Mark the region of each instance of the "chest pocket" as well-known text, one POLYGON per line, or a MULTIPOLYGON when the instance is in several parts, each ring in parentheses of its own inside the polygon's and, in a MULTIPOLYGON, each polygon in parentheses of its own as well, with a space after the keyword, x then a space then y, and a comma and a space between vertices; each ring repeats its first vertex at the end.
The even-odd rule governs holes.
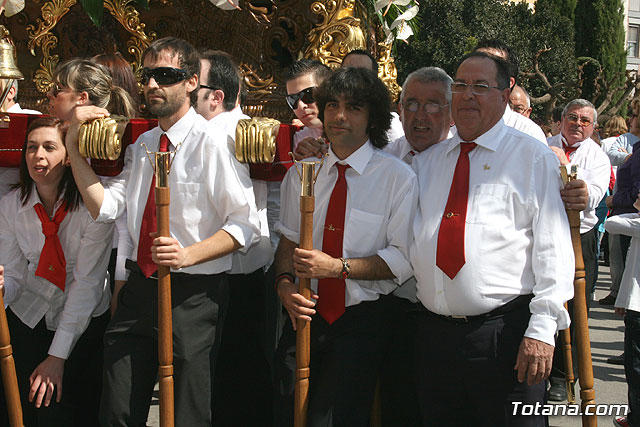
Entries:
POLYGON ((364 255, 369 255, 373 252, 373 247, 379 234, 383 221, 384 217, 381 215, 370 213, 356 209, 351 209, 345 225, 344 247, 351 252, 355 252, 364 255))
POLYGON ((490 225, 500 226, 505 223, 507 211, 507 202, 509 190, 509 186, 504 184, 479 184, 474 186, 470 194, 470 202, 469 211, 467 215, 467 221, 469 224, 490 225))

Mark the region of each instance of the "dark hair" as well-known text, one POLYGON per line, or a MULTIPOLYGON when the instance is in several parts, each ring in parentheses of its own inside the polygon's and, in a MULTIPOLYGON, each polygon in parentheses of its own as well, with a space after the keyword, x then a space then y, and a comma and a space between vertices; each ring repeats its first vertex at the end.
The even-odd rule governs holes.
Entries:
POLYGON ((294 62, 288 69, 285 75, 285 82, 289 81, 304 75, 312 73, 313 74, 317 85, 320 85, 332 72, 330 68, 319 61, 305 58, 294 62))
POLYGON ((556 106, 552 111, 552 120, 553 122, 557 122, 562 120, 562 114, 564 110, 564 106, 556 106))
POLYGON ((371 60, 372 68, 371 68, 373 72, 377 75, 378 73, 378 64, 376 60, 370 52, 360 49, 354 49, 345 55, 343 59, 342 58, 342 63, 345 63, 344 62, 348 56, 353 55, 362 55, 367 56, 371 60))
MULTIPOLYGON (((207 85, 222 90, 224 94, 223 107, 225 111, 230 111, 235 108, 240 84, 240 76, 238 68, 230 55, 221 51, 207 50, 201 53, 201 59, 209 61, 210 66, 208 74, 207 85)), ((207 88, 206 97, 210 94, 211 90, 207 88)))
MULTIPOLYGON (((32 193, 34 182, 29 173, 26 162, 27 144, 30 133, 37 129, 47 127, 56 128, 64 145, 65 138, 68 128, 68 123, 58 118, 51 116, 34 119, 27 129, 21 156, 21 162, 19 168, 20 182, 14 187, 20 189, 20 198, 24 207, 32 193)), ((70 167, 67 167, 59 184, 58 189, 58 198, 62 194, 70 210, 76 209, 80 201, 80 194, 78 190, 70 167)))
MULTIPOLYGON (((147 56, 157 60, 162 52, 166 50, 178 55, 179 64, 180 68, 186 70, 188 80, 194 75, 200 75, 200 55, 196 49, 189 43, 182 39, 174 37, 166 37, 157 40, 151 43, 144 52, 142 58, 143 63, 147 56)), ((190 93, 190 100, 192 105, 197 102, 198 87, 190 93)))
POLYGON ((84 59, 74 58, 63 63, 54 71, 54 80, 61 85, 70 88, 77 93, 86 92, 93 105, 107 109, 110 113, 124 116, 129 118, 135 116, 135 111, 134 102, 130 95, 122 88, 114 84, 108 69, 98 63, 84 59))
POLYGON ((134 108, 137 113, 140 102, 140 90, 134 73, 132 67, 129 63, 118 51, 111 53, 106 53, 95 55, 92 59, 92 61, 105 67, 109 72, 113 80, 113 84, 125 90, 133 100, 134 108))
POLYGON ((457 65, 456 70, 460 68, 461 64, 468 59, 476 57, 481 58, 486 58, 492 60, 495 64, 497 69, 496 78, 499 89, 502 90, 510 87, 509 64, 503 59, 494 55, 479 51, 474 51, 470 53, 462 57, 462 58, 457 65))
POLYGON ((514 78, 517 84, 517 80, 519 72, 519 62, 516 54, 514 50, 508 45, 502 41, 497 39, 485 39, 479 41, 474 50, 475 51, 482 48, 493 49, 498 50, 504 53, 505 57, 504 58, 509 65, 509 69, 510 77, 514 78))
POLYGON ((387 132, 391 124, 391 103, 388 89, 380 79, 369 69, 349 67, 344 67, 337 70, 321 84, 316 92, 315 97, 319 111, 319 119, 324 122, 324 110, 327 102, 336 101, 340 98, 368 107, 369 112, 367 133, 374 147, 382 149, 388 142, 387 132))

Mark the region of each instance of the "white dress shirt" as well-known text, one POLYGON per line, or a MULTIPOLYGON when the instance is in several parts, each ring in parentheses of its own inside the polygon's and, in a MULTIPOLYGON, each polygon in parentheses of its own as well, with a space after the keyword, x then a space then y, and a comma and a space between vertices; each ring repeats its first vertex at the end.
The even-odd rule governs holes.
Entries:
POLYGON ((417 281, 418 298, 429 311, 443 315, 477 315, 490 312, 521 295, 534 294, 529 307, 532 314, 525 336, 554 345, 555 330, 568 328, 570 319, 562 304, 573 297, 574 258, 568 222, 560 192, 562 186, 557 159, 552 151, 529 136, 506 125, 501 121, 474 141, 478 146, 469 153, 470 168, 469 193, 465 232, 465 264, 452 280, 436 266, 438 233, 459 153, 460 135, 437 144, 414 158, 413 166, 416 171, 420 190, 418 210, 413 227, 414 242, 411 248, 411 260, 417 281))
POLYGON ((621 234, 632 237, 627 255, 625 267, 616 301, 614 306, 638 312, 640 312, 640 214, 636 213, 631 213, 627 214, 622 214, 610 217, 605 222, 605 229, 611 234, 621 234))
MULTIPOLYGON (((590 139, 576 143, 579 147, 568 156, 570 162, 567 166, 567 172, 570 172, 571 166, 576 165, 578 169, 578 178, 586 182, 589 195, 588 206, 580 214, 581 221, 580 232, 585 233, 589 231, 595 226, 598 221, 596 214, 596 209, 602 200, 608 188, 611 174, 611 165, 607 156, 602 150, 598 144, 590 139)), ((557 147, 561 149, 566 142, 562 134, 559 134, 548 138, 548 145, 557 147)))
POLYGON ((36 110, 26 109, 21 108, 19 104, 17 102, 7 109, 7 112, 11 113, 30 114, 35 115, 39 115, 43 114, 41 112, 36 110))
POLYGON ((404 135, 395 140, 390 142, 384 147, 383 146, 383 151, 388 153, 410 165, 412 164, 413 157, 418 153, 413 149, 404 135))
MULTIPOLYGON (((229 273, 234 274, 249 274, 260 268, 270 265, 273 259, 274 251, 270 243, 269 226, 267 216, 267 185, 265 181, 251 179, 249 165, 236 162, 237 170, 244 183, 248 180, 252 183, 252 187, 244 190, 251 192, 255 200, 260 223, 260 237, 257 243, 253 244, 246 252, 237 251, 233 253, 232 267, 229 273)), ((224 130, 227 134, 227 142, 230 154, 235 157, 235 143, 237 123, 241 119, 251 118, 243 113, 239 106, 233 110, 217 114, 208 122, 215 133, 224 130)))
POLYGON ((6 194, 10 192, 13 186, 19 182, 19 168, 10 168, 0 167, 0 199, 6 194))
POLYGON ((388 141, 391 142, 396 140, 404 136, 404 131, 402 123, 399 116, 397 112, 391 112, 392 118, 389 130, 387 132, 388 141))
POLYGON ((503 119, 506 125, 533 137, 546 145, 547 143, 547 139, 543 129, 530 119, 514 111, 507 104, 503 117, 503 119))
MULTIPOLYGON (((108 308, 111 294, 106 277, 114 223, 95 223, 82 203, 74 211, 69 211, 60 225, 58 234, 66 262, 66 283, 64 292, 44 278, 35 276, 45 239, 40 222, 34 207, 40 200, 35 187, 25 205, 21 203, 19 190, 15 190, 0 201, 0 264, 5 266, 5 302, 22 322, 32 329, 45 317, 47 329, 55 332, 48 354, 67 360, 78 339, 86 329, 91 318, 105 313, 108 308)), ((61 203, 60 199, 55 207, 56 211, 61 203)))
MULTIPOLYGON (((241 246, 244 252, 257 240, 260 233, 260 224, 255 202, 247 188, 251 187, 250 181, 243 180, 238 174, 237 160, 230 155, 225 134, 212 134, 206 120, 191 109, 166 132, 171 143, 170 150, 176 152, 169 176, 169 185, 171 194, 170 215, 170 233, 185 248, 208 238, 221 229, 229 233, 241 246)), ((126 209, 129 235, 133 243, 132 258, 137 258, 137 250, 142 219, 152 179, 153 170, 142 143, 146 144, 147 149, 154 152, 159 150, 159 141, 162 131, 159 126, 139 136, 136 143, 128 146, 125 156, 125 165, 121 174, 106 181, 104 197, 98 220, 103 221, 113 220, 126 209)), ((178 270, 189 274, 216 274, 231 269, 232 255, 222 257, 178 270)))
MULTIPOLYGON (((411 225, 417 202, 417 186, 415 175, 408 166, 392 156, 376 149, 368 142, 341 162, 331 149, 320 171, 314 188, 315 200, 315 212, 313 218, 313 247, 321 250, 323 241, 324 225, 330 197, 338 177, 336 162, 345 163, 351 166, 346 171, 347 195, 343 244, 343 258, 360 258, 376 255, 381 257, 395 276, 395 280, 360 280, 346 279, 345 306, 352 306, 364 301, 377 300, 380 294, 387 295, 413 275, 408 259, 408 249, 411 238, 411 225)), ((292 242, 299 243, 300 209, 300 178, 292 166, 282 182, 282 199, 278 231, 292 242)), ((311 281, 311 288, 317 291, 317 279, 311 281)))
POLYGON ((632 154, 633 150, 633 145, 640 140, 640 138, 632 133, 627 133, 617 137, 612 144, 608 146, 606 153, 610 160, 612 166, 617 167, 623 164, 629 154, 632 154))

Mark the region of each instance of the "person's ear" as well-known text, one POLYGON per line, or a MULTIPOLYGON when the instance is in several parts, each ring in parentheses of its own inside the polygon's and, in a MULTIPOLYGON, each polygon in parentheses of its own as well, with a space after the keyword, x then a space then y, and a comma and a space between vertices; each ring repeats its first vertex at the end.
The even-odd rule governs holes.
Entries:
POLYGON ((78 98, 76 102, 76 105, 80 106, 88 104, 89 100, 89 96, 87 92, 85 91, 78 93, 78 98))

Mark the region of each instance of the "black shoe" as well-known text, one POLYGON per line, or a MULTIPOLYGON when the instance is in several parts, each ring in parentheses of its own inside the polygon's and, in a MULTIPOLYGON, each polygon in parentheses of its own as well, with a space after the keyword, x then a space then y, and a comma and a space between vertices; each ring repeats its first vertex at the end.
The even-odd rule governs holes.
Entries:
POLYGON ((605 297, 601 299, 598 301, 600 305, 614 305, 617 298, 610 294, 605 297))
POLYGON ((548 401, 556 402, 565 401, 567 400, 566 381, 562 378, 550 377, 550 383, 551 385, 548 391, 548 401))
POLYGON ((624 365, 624 352, 618 356, 614 356, 607 359, 607 363, 615 365, 624 365))

